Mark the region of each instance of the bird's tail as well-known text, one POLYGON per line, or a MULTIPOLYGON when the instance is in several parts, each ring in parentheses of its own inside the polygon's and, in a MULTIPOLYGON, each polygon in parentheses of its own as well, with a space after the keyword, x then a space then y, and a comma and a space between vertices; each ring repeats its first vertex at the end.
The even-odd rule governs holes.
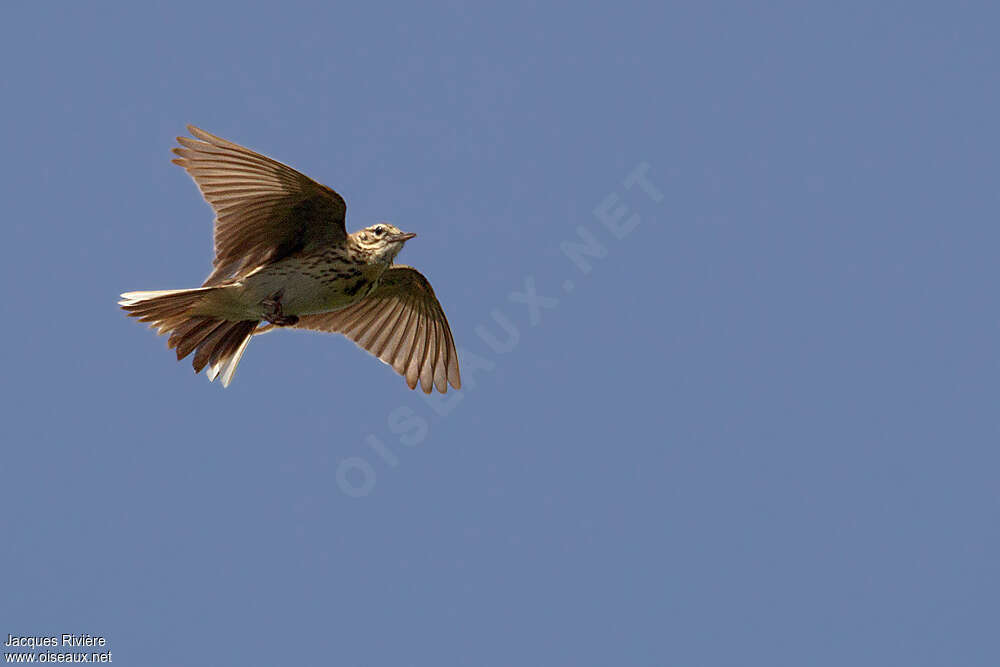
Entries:
POLYGON ((193 366, 196 373, 208 366, 207 375, 212 382, 221 374, 223 387, 229 385, 244 351, 258 324, 257 320, 229 320, 195 313, 210 294, 223 288, 213 286, 193 289, 127 292, 121 295, 122 299, 118 304, 131 316, 149 324, 161 335, 169 332, 168 348, 176 348, 178 361, 195 351, 193 366))

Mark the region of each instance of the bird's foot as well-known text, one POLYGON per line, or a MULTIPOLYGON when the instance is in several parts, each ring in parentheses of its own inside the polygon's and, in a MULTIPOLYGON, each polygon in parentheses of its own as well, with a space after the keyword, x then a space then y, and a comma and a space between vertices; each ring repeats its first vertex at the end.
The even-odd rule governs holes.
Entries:
POLYGON ((294 315, 284 315, 281 302, 283 290, 276 293, 269 298, 262 301, 261 304, 264 310, 264 318, 271 324, 278 326, 290 326, 295 324, 299 321, 299 317, 294 315))

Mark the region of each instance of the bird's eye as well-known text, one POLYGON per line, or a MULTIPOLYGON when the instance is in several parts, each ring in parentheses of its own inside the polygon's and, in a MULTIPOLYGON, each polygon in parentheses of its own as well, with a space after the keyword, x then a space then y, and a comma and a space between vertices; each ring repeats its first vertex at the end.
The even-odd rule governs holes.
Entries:
POLYGON ((385 230, 384 227, 380 226, 376 226, 373 231, 376 236, 382 236, 385 230))

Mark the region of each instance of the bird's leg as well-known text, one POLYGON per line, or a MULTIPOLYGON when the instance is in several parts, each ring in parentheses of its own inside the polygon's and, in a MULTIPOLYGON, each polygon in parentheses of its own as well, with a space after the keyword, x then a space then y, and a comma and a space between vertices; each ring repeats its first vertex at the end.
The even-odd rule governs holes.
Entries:
POLYGON ((281 302, 284 290, 282 289, 277 292, 267 299, 264 300, 260 303, 264 310, 264 318, 271 324, 278 326, 288 326, 296 324, 299 320, 299 317, 294 315, 284 315, 281 302))

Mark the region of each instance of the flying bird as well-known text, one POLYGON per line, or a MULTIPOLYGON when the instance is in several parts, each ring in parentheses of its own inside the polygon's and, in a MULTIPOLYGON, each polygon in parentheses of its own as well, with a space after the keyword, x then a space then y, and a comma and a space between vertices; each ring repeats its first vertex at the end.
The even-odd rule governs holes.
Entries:
POLYGON ((346 203, 339 194, 282 163, 189 125, 190 137, 179 137, 173 162, 187 170, 215 212, 213 270, 201 287, 191 289, 125 292, 119 304, 131 316, 148 323, 161 335, 169 333, 168 347, 176 350, 178 361, 194 352, 193 366, 196 373, 207 367, 207 376, 228 386, 251 337, 274 329, 289 327, 342 334, 401 373, 411 390, 419 383, 425 393, 461 387, 457 350, 446 316, 427 279, 414 268, 392 263, 406 241, 416 236, 384 221, 348 235, 345 227, 346 203))

